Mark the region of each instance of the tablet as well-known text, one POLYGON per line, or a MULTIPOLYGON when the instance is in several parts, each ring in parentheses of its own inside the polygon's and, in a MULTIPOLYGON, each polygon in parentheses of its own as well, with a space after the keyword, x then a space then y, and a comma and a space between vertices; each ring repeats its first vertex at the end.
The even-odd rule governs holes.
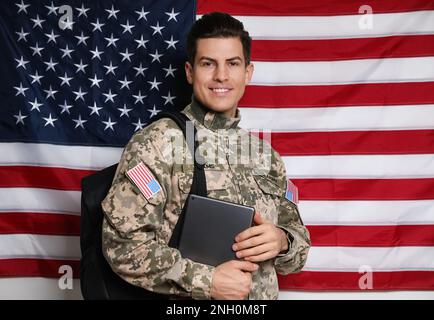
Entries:
POLYGON ((190 194, 187 199, 185 215, 178 248, 184 258, 188 258, 194 261, 214 266, 230 260, 239 260, 232 249, 232 246, 235 241, 235 236, 244 230, 252 226, 254 214, 254 208, 221 200, 190 194))

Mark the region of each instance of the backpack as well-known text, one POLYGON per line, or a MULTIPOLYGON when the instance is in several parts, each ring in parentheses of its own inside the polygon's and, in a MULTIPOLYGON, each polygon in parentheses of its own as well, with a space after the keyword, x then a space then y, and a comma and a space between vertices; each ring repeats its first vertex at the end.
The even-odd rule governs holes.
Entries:
MULTIPOLYGON (((102 226, 104 215, 101 205, 111 186, 118 164, 115 164, 102 170, 83 178, 81 183, 82 191, 81 200, 80 243, 82 256, 80 262, 80 280, 82 296, 86 299, 108 300, 113 299, 130 299, 161 300, 168 299, 168 295, 159 294, 131 284, 125 281, 111 269, 102 252, 102 226)), ((194 156, 198 144, 196 139, 186 139, 186 122, 190 120, 185 114, 176 111, 162 112, 152 118, 152 122, 164 118, 171 118, 181 128, 191 154, 194 160, 194 174, 190 194, 206 196, 207 192, 203 161, 194 156)), ((168 245, 177 249, 185 213, 186 203, 185 203, 168 245)), ((196 137, 196 128, 194 128, 194 137, 196 137)))

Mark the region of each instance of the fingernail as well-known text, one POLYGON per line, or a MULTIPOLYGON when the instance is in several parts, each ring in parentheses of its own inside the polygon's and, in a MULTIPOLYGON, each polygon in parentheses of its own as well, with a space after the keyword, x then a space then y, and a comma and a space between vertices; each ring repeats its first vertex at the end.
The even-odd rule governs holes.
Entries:
POLYGON ((237 250, 237 246, 234 244, 232 247, 232 248, 235 252, 237 250))
POLYGON ((236 255, 238 258, 241 258, 242 256, 241 252, 237 252, 236 255))

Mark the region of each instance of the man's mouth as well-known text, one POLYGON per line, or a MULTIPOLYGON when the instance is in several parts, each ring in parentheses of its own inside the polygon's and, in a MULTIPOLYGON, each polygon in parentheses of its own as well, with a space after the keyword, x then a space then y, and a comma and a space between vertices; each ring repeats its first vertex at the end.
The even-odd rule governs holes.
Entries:
POLYGON ((225 93, 231 90, 231 88, 209 88, 215 93, 225 93))

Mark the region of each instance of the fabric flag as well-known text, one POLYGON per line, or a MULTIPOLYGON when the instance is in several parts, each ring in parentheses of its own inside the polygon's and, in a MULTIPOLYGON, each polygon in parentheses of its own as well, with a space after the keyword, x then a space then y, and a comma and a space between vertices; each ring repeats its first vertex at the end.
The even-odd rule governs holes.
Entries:
MULTIPOLYGON (((122 149, 134 132, 144 127, 151 117, 163 110, 186 105, 191 97, 191 91, 185 79, 184 64, 186 57, 186 36, 195 18, 194 2, 186 0, 160 1, 143 0, 137 1, 39 1, 18 0, 0 2, 0 50, 1 54, 0 79, 0 253, 0 277, 37 277, 57 279, 64 274, 58 271, 64 265, 72 267, 74 279, 79 277, 80 182, 82 177, 119 161, 122 149)), ((154 193, 159 185, 150 185, 154 193)), ((41 293, 34 292, 34 297, 41 293)))
MULTIPOLYGON (((79 240, 80 180, 84 176, 118 161, 122 148, 133 133, 141 128, 159 111, 187 104, 191 92, 184 80, 185 36, 195 18, 212 11, 228 12, 243 21, 253 39, 252 58, 255 68, 253 79, 240 103, 243 128, 271 130, 271 143, 284 159, 288 178, 298 187, 301 217, 311 233, 312 245, 306 265, 300 273, 279 278, 281 290, 434 290, 434 0, 389 1, 323 0, 310 3, 299 0, 266 2, 257 0, 199 1, 178 0, 96 1, 14 0, 0 3, 0 72, 3 76, 0 81, 0 251, 0 283, 17 277, 26 278, 20 291, 27 292, 31 279, 58 280, 62 265, 72 266, 75 279, 79 276, 79 240)), ((15 282, 9 282, 0 292, 4 297, 15 282)), ((31 297, 38 297, 43 293, 35 291, 31 297)))

